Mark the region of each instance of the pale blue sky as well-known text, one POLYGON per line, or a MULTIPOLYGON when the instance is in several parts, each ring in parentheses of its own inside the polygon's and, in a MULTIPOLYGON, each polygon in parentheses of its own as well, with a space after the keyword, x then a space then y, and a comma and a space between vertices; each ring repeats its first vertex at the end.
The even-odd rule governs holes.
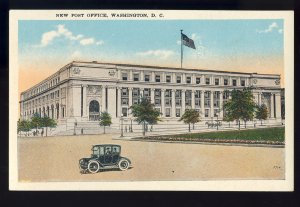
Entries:
POLYGON ((272 59, 283 59, 283 20, 279 19, 270 19, 268 20, 174 20, 152 21, 121 20, 117 21, 34 21, 19 21, 19 52, 20 64, 26 64, 46 61, 55 63, 55 70, 58 69, 56 64, 66 64, 72 60, 94 60, 108 62, 121 62, 139 64, 180 66, 180 44, 177 43, 180 39, 180 28, 189 37, 193 39, 197 50, 184 47, 184 65, 197 68, 214 68, 238 70, 242 70, 243 64, 246 70, 253 67, 254 72, 260 68, 256 65, 263 67, 273 67, 269 62, 273 63, 272 59))

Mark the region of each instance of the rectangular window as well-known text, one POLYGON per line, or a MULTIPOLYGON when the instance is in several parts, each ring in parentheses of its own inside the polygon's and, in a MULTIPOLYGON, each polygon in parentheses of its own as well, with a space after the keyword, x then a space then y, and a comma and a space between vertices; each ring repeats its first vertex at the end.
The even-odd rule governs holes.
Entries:
POLYGON ((196 77, 196 84, 200 84, 201 77, 200 79, 200 77, 196 77))
POLYGON ((215 85, 219 85, 219 79, 217 77, 215 80, 215 85))
POLYGON ((209 117, 209 109, 205 109, 205 117, 209 117))
POLYGON ((122 96, 128 96, 128 89, 126 88, 122 88, 122 96))
POLYGON ((127 117, 127 108, 122 108, 122 111, 123 117, 127 117))
POLYGON ((156 75, 155 78, 155 82, 160 82, 160 75, 156 75))
POLYGON ((176 110, 176 117, 180 117, 180 109, 178 107, 176 110))
POLYGON ((176 81, 177 83, 181 83, 181 76, 177 76, 176 79, 176 81))
POLYGON ((150 75, 145 75, 145 77, 144 78, 146 82, 149 82, 150 80, 150 75))
POLYGON ((122 80, 128 80, 128 74, 126 73, 122 73, 122 80))
POLYGON ((171 77, 172 76, 168 75, 166 77, 166 82, 170 83, 171 81, 171 77))
POLYGON ((228 79, 224 79, 224 85, 228 85, 228 79))
POLYGON ((210 100, 211 102, 210 97, 210 92, 205 92, 204 95, 204 106, 206 107, 210 107, 210 100))
POLYGON ((214 109, 214 117, 220 116, 219 115, 219 110, 218 109, 214 109))
POLYGON ((233 79, 232 81, 232 85, 235 86, 237 85, 237 80, 233 79))
POLYGON ((139 74, 134 74, 134 81, 139 81, 139 74))
POLYGON ((171 112, 170 108, 166 108, 165 111, 166 114, 165 115, 166 117, 170 117, 171 115, 170 111, 171 112))
POLYGON ((209 85, 210 83, 210 78, 205 78, 206 85, 209 85))
POLYGON ((191 77, 186 77, 186 83, 191 83, 191 77))
POLYGON ((241 80, 241 86, 245 86, 245 80, 241 80))

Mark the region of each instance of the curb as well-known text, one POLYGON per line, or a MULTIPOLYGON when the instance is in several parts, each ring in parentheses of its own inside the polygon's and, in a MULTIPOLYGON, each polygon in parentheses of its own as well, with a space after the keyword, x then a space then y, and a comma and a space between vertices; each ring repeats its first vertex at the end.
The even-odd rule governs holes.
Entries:
POLYGON ((135 138, 113 138, 113 140, 132 141, 152 142, 167 143, 176 143, 189 144, 193 144, 212 145, 217 145, 234 146, 253 147, 260 147, 279 148, 284 148, 285 146, 284 144, 280 144, 276 145, 272 144, 257 144, 231 143, 226 143, 218 142, 220 143, 212 142, 204 142, 198 141, 200 142, 192 141, 174 141, 158 140, 154 140, 148 139, 150 140, 135 138))

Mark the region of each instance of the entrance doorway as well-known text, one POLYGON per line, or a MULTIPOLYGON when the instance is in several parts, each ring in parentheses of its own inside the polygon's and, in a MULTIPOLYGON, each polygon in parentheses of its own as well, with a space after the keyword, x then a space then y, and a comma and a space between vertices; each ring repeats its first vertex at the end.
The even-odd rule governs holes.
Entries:
POLYGON ((89 107, 89 120, 92 121, 98 121, 100 116, 100 111, 99 102, 95 100, 94 100, 90 102, 89 107))

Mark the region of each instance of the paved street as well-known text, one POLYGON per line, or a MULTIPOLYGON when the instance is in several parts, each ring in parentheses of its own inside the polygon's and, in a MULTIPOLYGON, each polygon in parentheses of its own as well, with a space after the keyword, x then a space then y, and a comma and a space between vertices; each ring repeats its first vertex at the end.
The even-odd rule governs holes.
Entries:
POLYGON ((113 136, 120 136, 118 135, 86 135, 84 136, 68 136, 41 138, 19 138, 18 143, 19 180, 25 182, 30 181, 34 182, 49 181, 107 181, 122 180, 126 181, 157 180, 211 180, 234 179, 284 179, 284 148, 249 147, 237 146, 210 145, 194 144, 172 143, 146 142, 135 141, 113 140, 113 136), (78 160, 83 157, 90 157, 92 145, 108 143, 119 144, 122 146, 122 155, 132 160, 133 167, 127 171, 107 171, 94 174, 79 174, 78 160))

